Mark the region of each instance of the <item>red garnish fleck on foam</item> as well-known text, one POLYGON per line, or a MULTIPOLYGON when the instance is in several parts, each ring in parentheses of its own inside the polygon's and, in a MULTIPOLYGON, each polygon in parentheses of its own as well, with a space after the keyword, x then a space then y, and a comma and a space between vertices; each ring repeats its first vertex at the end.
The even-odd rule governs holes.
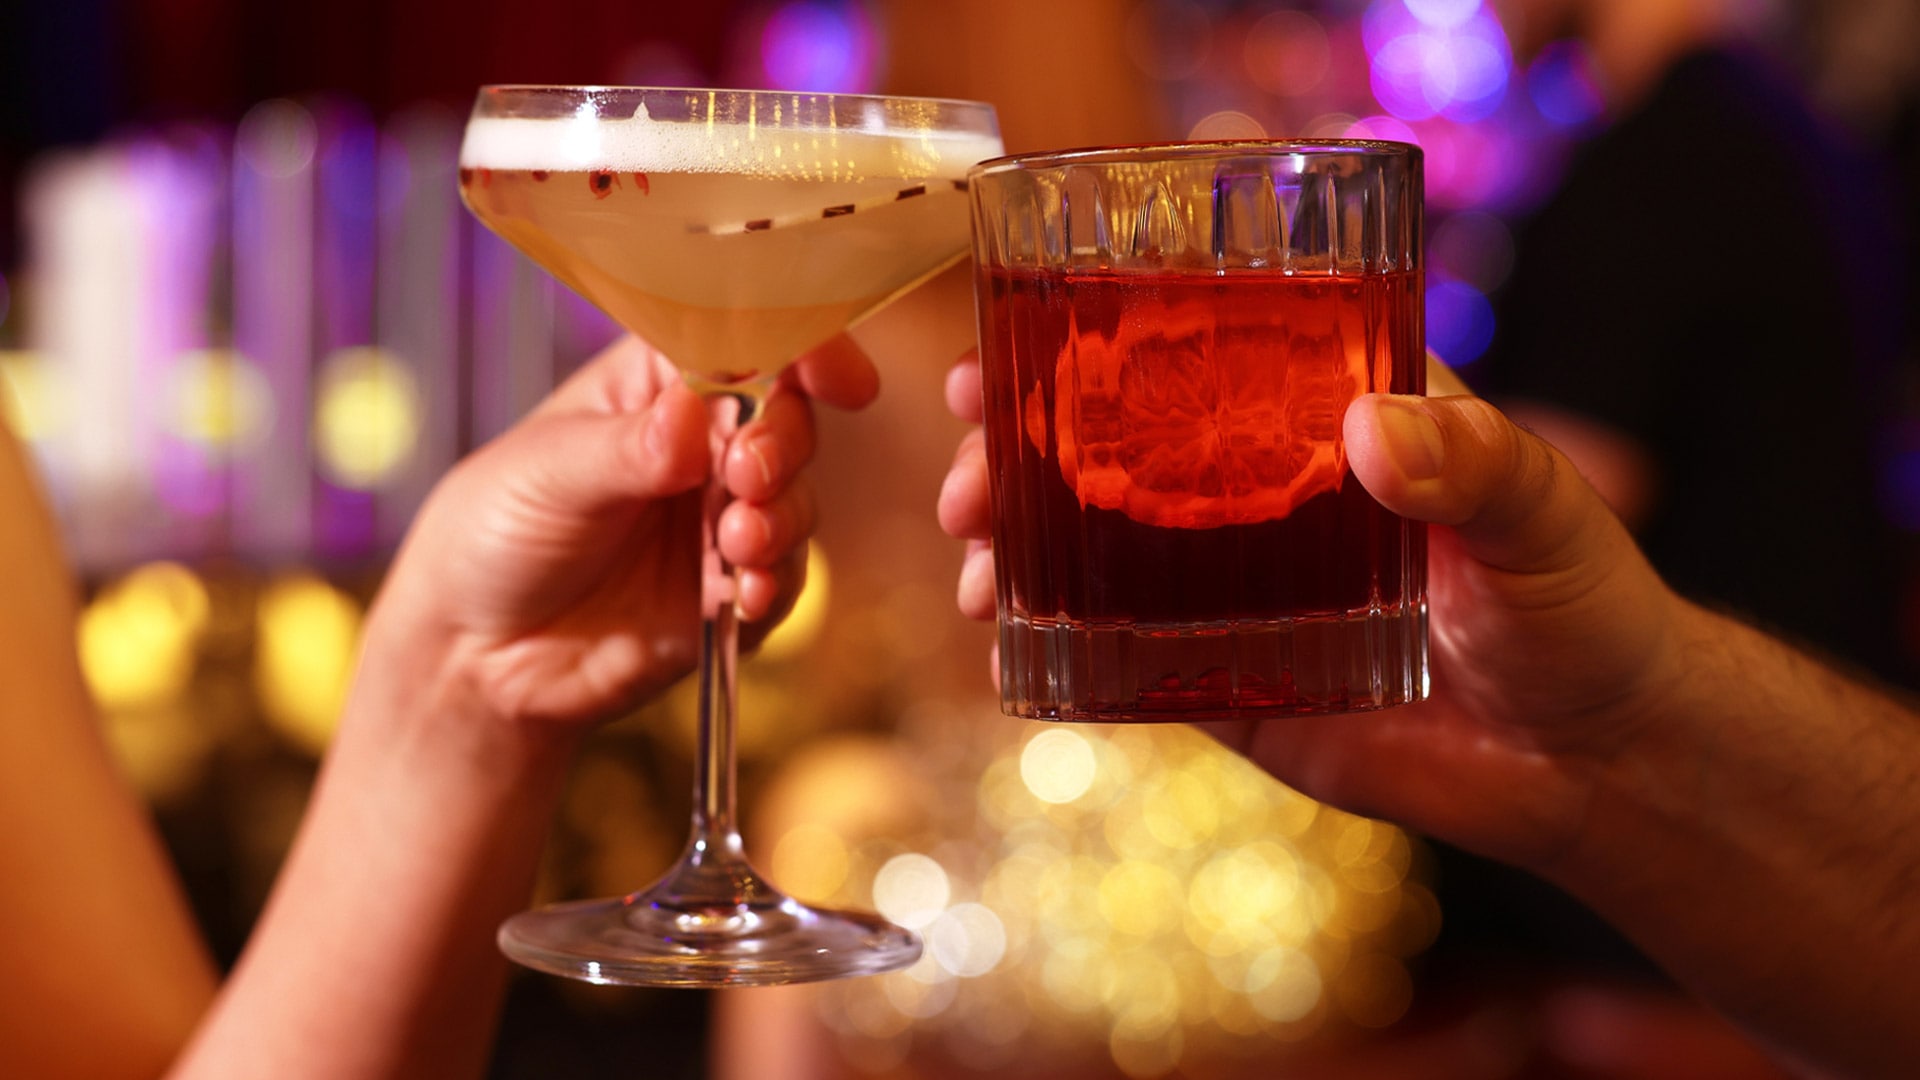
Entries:
POLYGON ((615 187, 621 185, 621 181, 617 173, 605 170, 598 170, 590 173, 588 177, 588 185, 596 198, 604 199, 610 195, 615 187))
POLYGON ((650 194, 650 183, 646 173, 637 171, 632 174, 637 188, 642 195, 646 195, 650 194))

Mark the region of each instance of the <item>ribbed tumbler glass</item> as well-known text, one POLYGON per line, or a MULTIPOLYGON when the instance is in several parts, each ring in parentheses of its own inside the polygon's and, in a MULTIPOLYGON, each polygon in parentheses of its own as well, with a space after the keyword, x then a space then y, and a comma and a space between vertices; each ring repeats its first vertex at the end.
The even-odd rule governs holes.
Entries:
POLYGON ((1382 509, 1351 475, 1341 431, 1346 406, 1365 392, 1424 393, 1421 153, 1415 146, 1353 140, 1159 145, 1020 156, 983 163, 970 175, 997 578, 1003 708, 1014 716, 1089 721, 1178 720, 1340 712, 1418 701, 1427 694, 1426 529, 1382 509))

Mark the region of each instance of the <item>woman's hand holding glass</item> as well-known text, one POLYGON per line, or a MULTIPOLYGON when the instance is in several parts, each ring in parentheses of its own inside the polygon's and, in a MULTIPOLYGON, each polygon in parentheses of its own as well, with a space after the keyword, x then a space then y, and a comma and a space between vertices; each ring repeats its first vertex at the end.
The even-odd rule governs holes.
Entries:
POLYGON ((759 415, 721 448, 708 423, 708 406, 660 353, 626 337, 590 362, 517 426, 455 467, 427 504, 402 550, 378 610, 387 639, 415 651, 432 644, 436 661, 466 683, 482 705, 505 720, 541 722, 564 734, 627 709, 691 671, 697 655, 701 489, 714 453, 724 453, 725 478, 733 498, 718 529, 722 550, 737 572, 737 604, 752 642, 778 621, 802 584, 806 541, 814 526, 814 499, 802 470, 815 451, 812 399, 848 409, 864 406, 877 392, 877 373, 863 354, 843 337, 811 353, 787 372, 759 415))

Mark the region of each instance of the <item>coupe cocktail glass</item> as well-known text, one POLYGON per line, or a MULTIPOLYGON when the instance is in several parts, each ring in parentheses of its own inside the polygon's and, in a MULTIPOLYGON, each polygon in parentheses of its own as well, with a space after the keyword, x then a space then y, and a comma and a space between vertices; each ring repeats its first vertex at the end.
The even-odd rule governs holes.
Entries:
MULTIPOLYGON (((1001 151, 995 113, 985 104, 931 99, 702 89, 501 86, 482 88, 466 130, 460 160, 462 196, 481 221, 678 364, 693 388, 718 402, 736 402, 730 425, 745 424, 787 364, 898 293, 963 256, 968 238, 967 169, 1001 151)), ((913 963, 921 949, 914 936, 872 915, 810 908, 780 893, 747 863, 736 827, 734 794, 736 628, 729 571, 717 552, 712 527, 728 498, 718 476, 709 482, 704 548, 698 756, 690 841, 677 865, 653 886, 623 898, 559 904, 512 917, 498 939, 508 957, 539 970, 601 983, 689 986, 777 984, 883 972, 913 963)))

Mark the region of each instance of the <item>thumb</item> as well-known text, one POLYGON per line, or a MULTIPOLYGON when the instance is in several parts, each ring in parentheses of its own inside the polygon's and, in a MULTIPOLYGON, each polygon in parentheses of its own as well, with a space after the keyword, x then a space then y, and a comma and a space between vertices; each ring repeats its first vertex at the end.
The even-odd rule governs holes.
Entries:
POLYGON ((635 500, 667 497, 698 487, 707 476, 709 455, 708 414, 700 398, 677 381, 666 385, 646 408, 636 412, 574 413, 545 418, 518 428, 498 451, 515 461, 506 475, 523 477, 543 502, 588 513, 635 500))
POLYGON ((1486 401, 1469 395, 1431 397, 1373 394, 1357 399, 1345 415, 1344 432, 1349 460, 1358 479, 1384 507, 1407 518, 1453 527, 1466 554, 1487 566, 1524 575, 1573 570, 1605 553, 1596 544, 1612 547, 1630 540, 1610 508, 1557 449, 1513 423, 1486 401))

